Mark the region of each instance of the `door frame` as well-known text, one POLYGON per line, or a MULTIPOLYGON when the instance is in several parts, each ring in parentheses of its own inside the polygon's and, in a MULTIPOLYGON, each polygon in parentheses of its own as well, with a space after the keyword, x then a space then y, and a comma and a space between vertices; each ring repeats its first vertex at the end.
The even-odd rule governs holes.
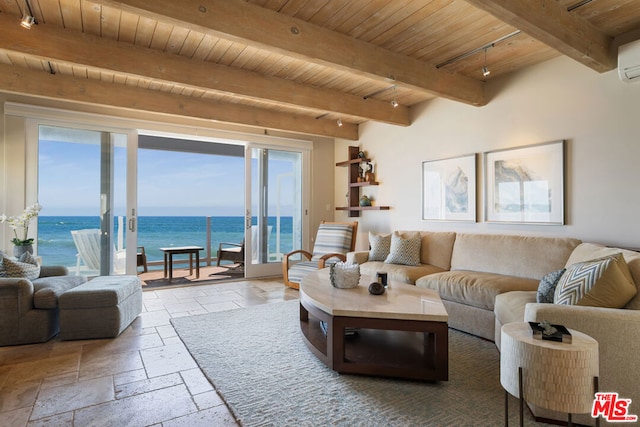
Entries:
POLYGON ((245 146, 245 259, 244 268, 245 266, 245 278, 252 278, 278 276, 282 274, 282 266, 281 262, 270 262, 253 264, 251 258, 253 242, 252 243, 251 222, 252 216, 257 216, 251 211, 252 203, 252 172, 251 162, 253 149, 261 149, 287 151, 300 153, 301 157, 301 215, 300 220, 301 248, 308 247, 309 211, 310 189, 310 150, 300 146, 290 145, 275 145, 252 142, 248 142, 245 146))
MULTIPOLYGON (((127 216, 126 231, 126 249, 125 270, 124 274, 137 274, 137 185, 137 155, 138 133, 134 129, 115 128, 93 123, 89 123, 39 117, 27 117, 26 122, 26 139, 27 155, 26 164, 28 172, 26 176, 26 193, 29 199, 37 200, 38 194, 39 169, 38 165, 39 145, 39 126, 46 126, 98 132, 109 135, 112 142, 112 134, 118 134, 124 135, 127 141, 126 190, 126 210, 127 216)), ((108 267, 111 275, 113 274, 111 261, 108 267)), ((115 244, 115 236, 111 234, 111 243, 115 244)), ((101 275, 106 271, 101 267, 101 275)))

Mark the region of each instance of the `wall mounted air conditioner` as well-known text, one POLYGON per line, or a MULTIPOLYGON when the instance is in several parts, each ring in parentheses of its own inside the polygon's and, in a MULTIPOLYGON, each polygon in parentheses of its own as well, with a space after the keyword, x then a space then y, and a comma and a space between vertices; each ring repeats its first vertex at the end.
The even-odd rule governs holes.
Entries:
POLYGON ((633 42, 619 46, 618 55, 618 73, 621 80, 628 83, 635 82, 640 82, 640 39, 633 42))

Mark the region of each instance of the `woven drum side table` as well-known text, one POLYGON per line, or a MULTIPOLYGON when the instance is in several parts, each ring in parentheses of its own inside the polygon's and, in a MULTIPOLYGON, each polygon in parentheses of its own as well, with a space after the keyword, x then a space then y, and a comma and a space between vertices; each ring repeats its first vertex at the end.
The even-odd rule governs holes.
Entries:
MULTIPOLYGON (((505 391, 505 425, 508 425, 508 393, 520 399, 520 425, 523 426, 523 408, 525 402, 552 410, 568 414, 568 424, 571 425, 571 413, 590 413, 597 390, 599 370, 598 345, 596 340, 581 332, 570 330, 573 342, 567 343, 534 339, 529 324, 524 321, 503 325, 501 333, 500 382, 505 391)), ((596 418, 596 425, 600 424, 596 418)))

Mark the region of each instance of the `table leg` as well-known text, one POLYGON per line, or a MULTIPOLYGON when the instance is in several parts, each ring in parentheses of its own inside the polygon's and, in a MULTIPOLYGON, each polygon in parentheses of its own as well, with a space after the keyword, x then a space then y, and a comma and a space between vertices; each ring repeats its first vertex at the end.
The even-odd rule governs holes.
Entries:
POLYGON ((199 251, 196 251, 196 278, 199 278, 199 262, 200 264, 199 255, 199 251))
POLYGON ((523 371, 522 367, 518 367, 519 389, 519 395, 520 403, 519 401, 520 408, 519 406, 520 418, 520 427, 524 426, 523 414, 524 416, 524 406, 523 385, 523 371))
POLYGON ((192 275, 193 273, 193 253, 191 252, 189 252, 189 275, 192 275))
POLYGON ((168 268, 169 276, 169 280, 172 280, 172 269, 173 265, 172 258, 173 254, 171 253, 169 253, 169 263, 168 268))
POLYGON ((163 277, 167 278, 167 267, 168 255, 165 251, 164 256, 164 275, 163 277))
MULTIPOLYGON (((595 376, 597 377, 594 377, 594 395, 599 392, 599 377, 595 376)), ((599 423, 600 417, 599 415, 595 420, 595 426, 598 427, 600 426, 600 421, 599 423)))
POLYGON ((505 399, 504 404, 505 404, 504 408, 505 418, 505 427, 508 427, 509 422, 508 419, 508 405, 509 395, 508 391, 505 390, 505 399))

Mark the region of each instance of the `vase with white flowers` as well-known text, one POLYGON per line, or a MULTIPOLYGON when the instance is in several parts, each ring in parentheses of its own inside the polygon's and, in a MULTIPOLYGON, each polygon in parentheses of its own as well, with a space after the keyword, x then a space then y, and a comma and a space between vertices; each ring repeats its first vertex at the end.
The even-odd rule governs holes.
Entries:
POLYGON ((8 217, 4 214, 0 215, 0 223, 8 223, 14 233, 14 237, 11 241, 14 245, 14 256, 19 257, 26 252, 33 253, 33 246, 34 238, 29 238, 28 235, 30 221, 37 217, 42 207, 42 206, 36 203, 25 209, 21 215, 8 217))

